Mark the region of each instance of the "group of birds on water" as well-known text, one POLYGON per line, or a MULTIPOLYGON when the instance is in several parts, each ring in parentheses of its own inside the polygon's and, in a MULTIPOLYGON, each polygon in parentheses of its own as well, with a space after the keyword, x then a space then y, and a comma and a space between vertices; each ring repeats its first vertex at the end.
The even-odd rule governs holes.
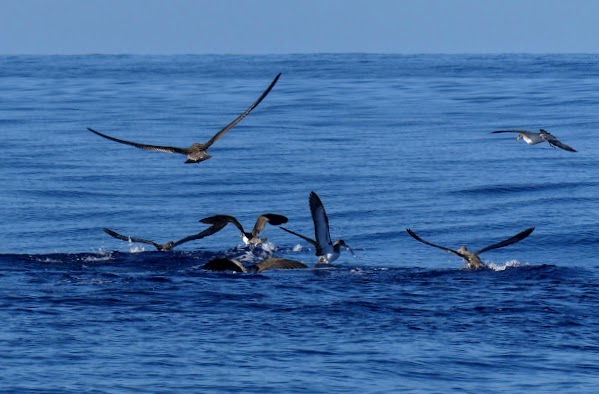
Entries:
MULTIPOLYGON (((309 194, 309 205, 313 221, 315 238, 311 238, 281 226, 288 222, 288 218, 280 214, 268 213, 259 215, 251 232, 247 232, 235 217, 228 215, 217 215, 204 218, 199 221, 210 225, 207 229, 179 240, 160 244, 150 240, 120 234, 107 228, 103 228, 107 234, 117 239, 129 242, 149 244, 153 246, 159 251, 169 251, 177 246, 190 241, 198 240, 217 233, 230 223, 237 227, 244 244, 253 247, 265 243, 267 238, 259 238, 259 234, 264 230, 267 224, 278 226, 283 230, 300 238, 312 245, 318 258, 317 264, 328 264, 338 259, 343 248, 355 255, 353 251, 341 238, 333 242, 330 233, 328 217, 321 199, 314 191, 309 194)), ((182 154, 187 156, 186 164, 199 163, 213 157, 206 151, 260 104, 273 88, 281 76, 280 72, 261 95, 241 114, 217 133, 205 143, 194 143, 187 148, 142 144, 113 137, 90 128, 90 132, 109 140, 141 149, 151 151, 175 154, 182 154)), ((257 273, 270 269, 288 269, 307 268, 307 265, 301 262, 284 258, 272 257, 246 267, 238 259, 218 258, 210 261, 202 267, 207 270, 220 271, 251 272, 257 273)), ((535 230, 533 226, 511 237, 473 252, 462 246, 456 250, 424 240, 410 229, 406 229, 407 233, 416 240, 430 246, 449 252, 462 258, 469 269, 479 269, 487 267, 478 257, 483 252, 512 245, 526 238, 535 230)), ((518 133, 516 141, 522 140, 531 145, 547 142, 553 147, 572 152, 576 150, 560 141, 545 129, 538 132, 523 130, 498 130, 491 133, 518 133)))

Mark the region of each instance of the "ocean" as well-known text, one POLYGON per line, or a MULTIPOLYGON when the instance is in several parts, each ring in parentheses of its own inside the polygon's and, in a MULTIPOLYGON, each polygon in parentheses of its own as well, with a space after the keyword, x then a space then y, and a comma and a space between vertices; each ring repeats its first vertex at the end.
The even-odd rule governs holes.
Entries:
POLYGON ((446 55, 300 54, 251 56, 219 55, 133 56, 0 56, 0 120, 2 151, 0 158, 0 393, 231 393, 477 393, 481 392, 592 393, 599 391, 599 179, 599 55, 572 54, 446 55), (152 245, 114 240, 102 228, 162 243, 197 233, 208 227, 198 220, 216 214, 233 215, 249 230, 260 213, 287 215, 286 228, 313 237, 314 231, 307 197, 313 191, 320 195, 328 215, 332 239, 343 239, 356 253, 343 252, 330 266, 317 266, 314 246, 270 224, 262 234, 269 242, 253 249, 244 246, 233 224, 213 235, 160 253, 152 245), (280 80, 257 108, 210 148, 211 159, 198 164, 184 164, 185 156, 150 152, 103 139, 87 131, 88 127, 118 138, 148 144, 181 147, 208 140, 255 101, 280 71, 280 80), (201 267, 213 258, 230 257, 249 264, 274 256, 303 261, 308 269, 266 271, 261 274, 206 271, 201 267), (480 254, 488 269, 468 271, 460 257, 416 241, 405 232, 408 227, 425 240, 454 249, 463 244, 476 251, 531 227, 536 230, 521 242, 480 254), (491 134, 498 129, 548 130, 577 153, 516 140, 517 133, 491 134))

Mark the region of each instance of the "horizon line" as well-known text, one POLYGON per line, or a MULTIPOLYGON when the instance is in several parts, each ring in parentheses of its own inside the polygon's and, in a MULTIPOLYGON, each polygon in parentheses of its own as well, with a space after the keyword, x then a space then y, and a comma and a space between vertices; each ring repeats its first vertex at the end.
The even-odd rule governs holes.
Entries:
POLYGON ((555 52, 551 51, 543 52, 525 52, 521 51, 507 52, 498 51, 496 52, 477 52, 473 51, 453 52, 368 52, 361 51, 349 52, 334 52, 325 51, 321 52, 282 52, 246 53, 223 52, 219 53, 215 52, 206 52, 202 53, 198 52, 176 52, 170 53, 148 52, 98 52, 44 53, 0 53, 0 56, 166 56, 268 56, 294 56, 317 55, 393 55, 422 56, 441 55, 445 56, 458 55, 598 55, 599 51, 595 52, 582 52, 578 51, 566 52, 555 52))

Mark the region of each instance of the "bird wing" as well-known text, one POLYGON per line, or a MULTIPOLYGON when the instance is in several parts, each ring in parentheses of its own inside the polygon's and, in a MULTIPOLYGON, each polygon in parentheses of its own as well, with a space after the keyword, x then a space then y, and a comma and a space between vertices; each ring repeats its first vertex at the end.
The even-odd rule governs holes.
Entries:
POLYGON ((527 130, 519 130, 515 129, 513 130, 499 130, 491 132, 493 133, 518 133, 527 135, 538 134, 527 130))
POLYGON ((318 246, 315 240, 312 239, 300 234, 288 229, 281 226, 280 227, 278 227, 287 232, 297 236, 303 239, 309 243, 316 247, 318 247, 318 246))
POLYGON ((201 239, 208 236, 212 235, 219 231, 226 226, 227 222, 219 223, 215 224, 199 233, 192 235, 186 237, 175 242, 174 241, 173 247, 193 240, 201 239))
POLYGON ((288 218, 282 215, 274 214, 270 213, 266 213, 259 216, 256 221, 255 225, 252 231, 252 236, 254 237, 258 236, 259 233, 263 231, 267 223, 277 226, 288 222, 288 218))
POLYGON ((268 269, 292 269, 307 268, 307 265, 301 262, 293 260, 282 258, 268 258, 257 264, 248 267, 248 271, 254 271, 258 273, 262 272, 268 269))
POLYGON ((546 140, 550 145, 569 151, 573 152, 577 152, 575 149, 561 142, 551 134, 549 133, 545 133, 547 134, 542 134, 542 138, 546 140))
POLYGON ((204 144, 204 150, 206 150, 215 142, 236 125, 252 111, 255 107, 259 105, 262 100, 267 96, 274 86, 278 80, 282 73, 279 73, 274 79, 268 87, 255 102, 240 115, 230 123, 214 135, 209 141, 204 144))
POLYGON ((465 259, 469 258, 461 253, 460 253, 455 250, 442 246, 434 244, 424 240, 415 234, 412 230, 408 228, 406 230, 410 236, 419 241, 430 246, 438 248, 446 251, 456 255, 465 259))
POLYGON ((314 225, 315 237, 317 244, 317 255, 320 255, 320 250, 327 245, 332 245, 330 234, 328 217, 321 200, 315 192, 310 192, 309 203, 314 225))
POLYGON ((102 137, 119 143, 128 145, 136 147, 140 149, 151 151, 161 152, 175 154, 190 154, 188 149, 173 147, 142 144, 124 140, 113 137, 107 135, 90 128, 86 128, 90 131, 102 137))
POLYGON ((533 232, 535 228, 531 227, 507 239, 492 245, 483 248, 475 252, 477 255, 490 250, 499 248, 507 246, 518 242, 529 236, 533 232))
POLYGON ((233 259, 223 258, 218 258, 213 260, 212 260, 205 264, 202 268, 206 270, 219 271, 247 272, 246 268, 237 260, 233 259))
POLYGON ((105 228, 102 230, 109 235, 120 240, 122 240, 128 242, 143 243, 152 245, 158 249, 161 245, 149 240, 133 237, 123 235, 109 229, 105 228))
POLYGON ((221 225, 221 229, 228 223, 233 223, 242 233, 246 233, 245 232, 241 224, 235 217, 228 215, 216 215, 204 218, 199 221, 206 224, 221 225))

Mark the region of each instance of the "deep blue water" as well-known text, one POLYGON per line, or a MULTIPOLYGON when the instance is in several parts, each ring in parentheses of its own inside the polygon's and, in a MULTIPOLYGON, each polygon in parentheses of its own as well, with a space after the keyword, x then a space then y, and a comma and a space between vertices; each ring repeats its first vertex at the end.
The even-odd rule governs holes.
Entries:
POLYGON ((369 392, 528 392, 593 393, 599 390, 599 264, 599 179, 599 55, 352 55, 214 56, 0 56, 1 128, 0 187, 0 392, 257 392, 322 393, 369 392), (155 252, 151 246, 118 241, 104 234, 103 227, 162 243, 202 231, 201 218, 219 213, 234 215, 249 228, 259 213, 273 212, 289 216, 288 228, 311 236, 312 224, 307 200, 311 190, 320 194, 329 215, 332 237, 344 239, 357 254, 343 253, 331 268, 244 274, 206 272, 200 267, 210 259, 224 255, 252 262, 273 255, 300 260, 314 267, 314 250, 303 241, 274 227, 267 227, 268 247, 251 251, 241 247, 237 229, 231 226, 208 238, 187 243, 170 252, 155 252), (183 146, 205 141, 253 102, 278 72, 284 73, 270 94, 248 117, 209 149, 214 158, 197 165, 186 165, 184 156, 147 152, 99 138, 86 130, 87 126, 120 138, 158 145, 183 146), (523 242, 480 255, 492 269, 467 271, 458 257, 415 241, 404 232, 407 226, 429 241, 456 248, 464 243, 474 250, 506 238, 532 225, 537 229, 523 242), (572 153, 542 144, 530 146, 510 135, 490 134, 494 129, 546 129, 579 152, 572 153))

